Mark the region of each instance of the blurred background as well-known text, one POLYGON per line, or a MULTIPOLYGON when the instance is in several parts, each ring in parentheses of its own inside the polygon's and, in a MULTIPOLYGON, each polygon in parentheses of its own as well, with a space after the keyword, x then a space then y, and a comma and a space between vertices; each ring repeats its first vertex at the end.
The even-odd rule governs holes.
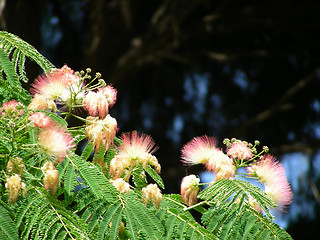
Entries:
MULTIPOLYGON (((83 70, 89 67, 95 72, 100 72, 107 83, 111 83, 118 91, 118 100, 110 114, 117 119, 121 133, 134 130, 150 134, 160 148, 155 154, 162 166, 162 173, 166 186, 165 193, 178 193, 182 176, 193 173, 201 175, 204 168, 198 167, 185 168, 180 161, 180 148, 195 136, 207 135, 218 137, 220 148, 224 138, 234 137, 251 142, 258 140, 269 147, 271 151, 284 165, 294 193, 294 201, 284 214, 278 213, 276 221, 290 233, 294 239, 312 239, 320 224, 320 150, 320 1, 276 0, 262 1, 210 0, 55 0, 0 0, 0 28, 17 35, 34 46, 57 67, 62 67, 65 63, 74 70, 83 70)), ((37 77, 41 72, 30 64, 26 69, 30 79, 37 77)))

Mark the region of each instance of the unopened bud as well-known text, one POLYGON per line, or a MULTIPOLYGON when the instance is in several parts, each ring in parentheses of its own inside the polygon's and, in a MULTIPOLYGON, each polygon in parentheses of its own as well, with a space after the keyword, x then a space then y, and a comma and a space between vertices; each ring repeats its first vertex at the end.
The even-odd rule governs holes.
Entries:
POLYGON ((161 191, 156 184, 148 184, 146 187, 142 188, 142 194, 144 201, 144 202, 146 206, 150 199, 152 203, 157 207, 159 207, 162 200, 162 196, 161 191))

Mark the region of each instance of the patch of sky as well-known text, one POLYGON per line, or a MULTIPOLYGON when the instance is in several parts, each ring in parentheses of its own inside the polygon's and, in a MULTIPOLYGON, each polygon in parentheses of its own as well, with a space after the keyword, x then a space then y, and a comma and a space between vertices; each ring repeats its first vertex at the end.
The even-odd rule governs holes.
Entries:
POLYGON ((182 115, 178 114, 177 113, 173 119, 171 126, 167 131, 166 134, 169 139, 171 139, 171 140, 176 147, 179 146, 179 145, 181 141, 181 133, 184 127, 184 120, 182 115))

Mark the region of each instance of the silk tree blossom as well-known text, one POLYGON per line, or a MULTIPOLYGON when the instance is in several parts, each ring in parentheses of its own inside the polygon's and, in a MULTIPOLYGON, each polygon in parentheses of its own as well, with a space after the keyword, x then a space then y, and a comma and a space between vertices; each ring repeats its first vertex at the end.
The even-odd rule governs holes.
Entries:
POLYGON ((162 195, 161 191, 158 187, 157 184, 148 184, 146 187, 142 188, 142 197, 146 206, 149 201, 150 201, 157 207, 159 207, 162 200, 162 195))
POLYGON ((67 151, 71 150, 74 146, 74 142, 72 136, 68 133, 62 128, 58 126, 50 126, 50 127, 42 129, 39 134, 38 137, 39 142, 43 150, 49 155, 56 159, 57 161, 62 162, 65 157, 66 157, 67 151))
POLYGON ((5 186, 7 190, 9 193, 9 197, 8 201, 12 203, 16 203, 18 199, 21 187, 22 187, 22 183, 21 178, 19 175, 16 174, 12 176, 8 178, 7 178, 5 186))
POLYGON ((47 97, 52 99, 53 100, 62 95, 66 88, 72 84, 76 84, 80 82, 80 78, 76 75, 75 75, 73 70, 66 65, 59 69, 54 69, 50 72, 37 78, 32 85, 31 93, 35 94, 39 94, 47 97))
POLYGON ((86 132, 88 139, 92 142, 95 147, 95 148, 96 153, 100 149, 101 145, 104 145, 107 151, 115 138, 117 130, 118 130, 117 126, 117 122, 115 118, 114 118, 109 115, 107 115, 104 119, 100 119, 97 117, 90 117, 92 116, 87 117, 86 122, 87 123, 86 132))
POLYGON ((41 169, 42 169, 44 175, 43 182, 44 187, 48 192, 49 190, 51 195, 55 195, 57 191, 59 183, 59 174, 55 167, 53 163, 49 161, 50 162, 46 162, 41 169))
POLYGON ((182 159, 181 161, 186 165, 194 165, 198 164, 207 163, 212 156, 216 149, 216 141, 213 137, 209 137, 205 135, 206 136, 196 137, 186 144, 184 146, 181 151, 182 155, 181 157, 182 159))
POLYGON ((102 93, 105 97, 108 103, 109 107, 111 107, 115 104, 117 97, 117 90, 110 85, 105 86, 107 87, 102 87, 98 89, 98 92, 102 93))
POLYGON ((38 94, 35 94, 31 101, 31 102, 28 107, 29 110, 34 110, 32 111, 40 110, 47 111, 45 110, 50 110, 55 112, 57 111, 57 107, 55 103, 52 99, 48 99, 46 96, 38 94))
POLYGON ((233 163, 232 159, 231 159, 219 149, 215 149, 212 155, 208 161, 205 165, 207 170, 210 171, 214 172, 216 176, 215 181, 217 181, 223 178, 228 179, 229 179, 233 178, 235 174, 236 168, 233 163))
POLYGON ((192 174, 193 175, 186 176, 182 179, 181 186, 181 191, 180 191, 183 201, 190 206, 191 206, 197 203, 197 195, 199 191, 199 188, 200 178, 199 178, 192 174))
POLYGON ((29 116, 29 120, 36 126, 40 128, 42 128, 49 127, 51 123, 51 119, 43 112, 35 112, 37 113, 33 113, 29 116))
POLYGON ((95 92, 89 91, 91 92, 88 92, 83 101, 84 107, 89 113, 91 117, 92 116, 94 117, 98 116, 102 119, 103 119, 107 116, 109 107, 108 102, 106 98, 102 92, 95 92))
POLYGON ((247 145, 247 143, 241 141, 237 141, 233 143, 232 143, 230 147, 227 151, 228 156, 232 157, 233 158, 242 159, 247 160, 253 157, 253 152, 252 154, 251 150, 247 145))
MULTIPOLYGON (((161 167, 156 157, 152 155, 159 147, 156 147, 154 142, 150 136, 143 134, 139 135, 135 130, 131 133, 126 133, 121 136, 122 142, 119 147, 119 151, 113 160, 118 170, 122 169, 122 171, 127 168, 135 166, 137 164, 141 164, 145 169, 149 165, 153 167, 157 173, 160 173, 161 167), (122 164, 122 167, 118 166, 118 165, 122 164)), ((110 166, 111 170, 114 169, 110 166)), ((112 171, 109 173, 113 174, 112 171)), ((119 170, 117 175, 120 173, 119 170)))
POLYGON ((114 180, 110 180, 110 181, 113 185, 118 191, 118 192, 123 193, 121 192, 129 193, 130 191, 130 187, 129 183, 128 183, 121 178, 118 178, 114 180))
POLYGON ((0 108, 0 112, 2 116, 6 117, 10 117, 12 118, 17 117, 22 115, 24 111, 24 105, 21 103, 14 100, 10 100, 12 101, 2 103, 4 104, 0 108))
POLYGON ((288 205, 292 202, 292 198, 293 194, 289 183, 288 183, 283 165, 279 162, 271 155, 267 155, 262 159, 258 163, 254 164, 247 168, 249 174, 253 176, 257 176, 260 182, 264 184, 266 193, 269 194, 276 204, 280 206, 288 205))

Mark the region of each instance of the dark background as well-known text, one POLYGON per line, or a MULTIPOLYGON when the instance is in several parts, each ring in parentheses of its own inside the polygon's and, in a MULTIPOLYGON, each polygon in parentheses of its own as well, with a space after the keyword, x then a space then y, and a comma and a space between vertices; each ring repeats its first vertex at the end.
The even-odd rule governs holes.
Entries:
MULTIPOLYGON (((180 162, 180 148, 193 137, 205 134, 218 137, 220 145, 225 137, 235 137, 252 142, 257 139, 271 148, 271 152, 281 161, 285 155, 292 182, 295 195, 294 202, 285 219, 288 232, 296 239, 307 239, 314 236, 319 225, 320 135, 320 1, 271 0, 267 1, 170 0, 95 0, 32 0, 2 0, 0 6, 0 29, 16 34, 34 46, 57 67, 67 65, 75 70, 90 68, 95 72, 101 72, 104 79, 118 90, 118 100, 110 114, 118 120, 120 133, 135 130, 150 134, 160 148, 155 154, 162 166, 162 174, 167 186, 165 193, 178 193, 181 178, 187 174, 198 173, 203 169, 196 167, 186 169, 180 162), (298 172, 303 167, 306 171, 298 172)), ((34 79, 41 72, 31 66, 26 68, 30 80, 34 79)))

